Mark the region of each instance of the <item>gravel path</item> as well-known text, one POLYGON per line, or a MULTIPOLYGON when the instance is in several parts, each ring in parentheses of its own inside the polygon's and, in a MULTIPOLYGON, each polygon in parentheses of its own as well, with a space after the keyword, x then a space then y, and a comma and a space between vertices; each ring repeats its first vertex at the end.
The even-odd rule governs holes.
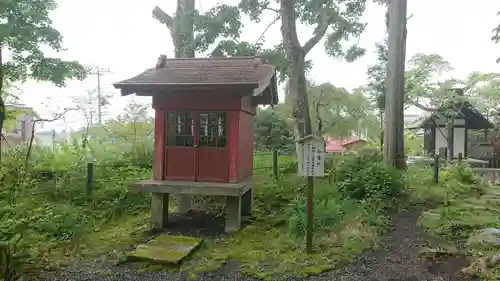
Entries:
MULTIPOLYGON (((468 281, 472 279, 462 276, 458 273, 460 269, 467 265, 465 258, 460 256, 453 257, 439 262, 434 261, 424 262, 417 256, 420 248, 428 244, 429 238, 423 231, 416 226, 416 221, 420 212, 414 211, 408 211, 394 219, 392 231, 384 238, 379 248, 366 253, 354 264, 340 270, 326 273, 305 279, 301 278, 290 278, 289 281, 303 281, 307 280, 316 281, 416 281, 468 281)), ((202 281, 210 280, 219 281, 252 281, 257 279, 241 275, 236 272, 237 266, 230 264, 216 272, 198 275, 194 278, 178 273, 154 272, 140 273, 127 266, 106 267, 102 264, 69 268, 59 272, 44 272, 40 274, 38 281, 156 281, 160 280, 171 281, 197 280, 202 281)))

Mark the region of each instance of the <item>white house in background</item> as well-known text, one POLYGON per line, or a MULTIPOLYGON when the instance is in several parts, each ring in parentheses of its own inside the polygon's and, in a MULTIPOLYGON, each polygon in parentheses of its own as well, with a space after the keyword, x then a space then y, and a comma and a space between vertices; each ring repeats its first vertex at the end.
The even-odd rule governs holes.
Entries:
POLYGON ((6 129, 2 132, 5 137, 2 141, 3 143, 6 140, 10 144, 18 144, 28 140, 31 138, 32 131, 34 124, 35 117, 33 108, 24 105, 18 104, 6 104, 5 106, 7 112, 12 111, 19 111, 23 113, 17 115, 17 120, 16 120, 14 128, 10 128, 6 129))

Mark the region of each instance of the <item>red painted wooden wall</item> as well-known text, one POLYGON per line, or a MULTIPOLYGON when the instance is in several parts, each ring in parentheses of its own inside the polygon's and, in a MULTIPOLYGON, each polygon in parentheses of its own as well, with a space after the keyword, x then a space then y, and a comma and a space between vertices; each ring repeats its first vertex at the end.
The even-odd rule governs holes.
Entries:
MULTIPOLYGON (((255 113, 256 107, 252 102, 252 97, 232 92, 235 90, 220 89, 216 92, 175 93, 153 96, 153 107, 155 111, 155 144, 154 179, 161 180, 203 181, 220 182, 237 182, 245 179, 252 175, 253 167, 253 117, 255 113), (167 128, 169 112, 191 112, 195 114, 209 111, 226 112, 226 134, 227 140, 225 148, 199 147, 175 147, 167 146, 167 128), (191 159, 195 159, 192 164, 191 159)), ((199 124, 195 121, 195 127, 199 124)), ((198 138, 194 137, 196 143, 198 138)))

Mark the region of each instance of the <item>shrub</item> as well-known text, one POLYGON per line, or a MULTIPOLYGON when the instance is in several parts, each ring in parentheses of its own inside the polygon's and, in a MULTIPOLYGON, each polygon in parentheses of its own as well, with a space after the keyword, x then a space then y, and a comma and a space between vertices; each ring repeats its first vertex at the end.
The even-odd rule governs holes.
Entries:
POLYGON ((402 173, 391 168, 385 165, 378 150, 371 148, 361 149, 355 153, 351 153, 343 157, 343 161, 332 167, 330 178, 331 183, 335 186, 344 197, 359 200, 372 200, 385 202, 392 201, 403 193, 405 186, 405 182, 402 173))
MULTIPOLYGON (((365 148, 347 155, 331 157, 328 164, 331 174, 329 181, 321 180, 316 180, 314 203, 314 228, 318 230, 333 230, 343 226, 343 221, 346 216, 354 214, 358 219, 363 218, 369 224, 375 226, 385 225, 387 221, 384 211, 394 206, 393 202, 405 192, 405 181, 401 173, 385 165, 378 149, 365 148)), ((307 219, 306 204, 305 198, 301 197, 292 201, 288 221, 290 232, 297 235, 304 233, 307 219)))
POLYGON ((13 281, 22 280, 22 271, 23 261, 24 257, 18 254, 16 249, 19 242, 22 237, 19 235, 15 235, 10 239, 6 241, 0 240, 0 280, 5 281, 13 281))
MULTIPOLYGON (((353 202, 349 200, 343 199, 336 193, 330 191, 334 188, 325 182, 316 188, 317 195, 315 196, 313 212, 314 212, 314 220, 313 227, 317 230, 331 230, 340 227, 343 218, 348 211, 355 209, 355 206, 353 202)), ((306 198, 300 197, 292 202, 288 221, 288 225, 291 233, 295 235, 302 235, 306 232, 307 218, 306 198)))
POLYGON ((439 174, 439 181, 436 185, 434 178, 434 173, 433 168, 419 165, 410 165, 407 173, 412 200, 417 203, 434 204, 438 204, 443 203, 446 199, 474 197, 480 196, 485 193, 485 185, 482 184, 479 176, 475 174, 469 166, 462 164, 458 165, 451 165, 441 168, 439 174))

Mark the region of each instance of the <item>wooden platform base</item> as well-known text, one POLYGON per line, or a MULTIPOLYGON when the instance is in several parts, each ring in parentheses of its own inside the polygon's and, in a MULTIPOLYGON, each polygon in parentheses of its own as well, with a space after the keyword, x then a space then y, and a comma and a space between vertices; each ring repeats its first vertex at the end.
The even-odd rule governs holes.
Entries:
POLYGON ((201 182, 169 181, 161 181, 153 179, 142 181, 134 185, 134 189, 140 192, 152 192, 152 204, 151 208, 152 214, 151 218, 153 228, 165 228, 168 223, 168 214, 169 196, 173 195, 179 198, 179 211, 182 213, 188 212, 191 208, 191 195, 226 196, 226 214, 225 231, 229 233, 237 231, 241 228, 241 216, 251 215, 252 209, 253 194, 252 189, 252 178, 239 183, 223 183, 201 182))

